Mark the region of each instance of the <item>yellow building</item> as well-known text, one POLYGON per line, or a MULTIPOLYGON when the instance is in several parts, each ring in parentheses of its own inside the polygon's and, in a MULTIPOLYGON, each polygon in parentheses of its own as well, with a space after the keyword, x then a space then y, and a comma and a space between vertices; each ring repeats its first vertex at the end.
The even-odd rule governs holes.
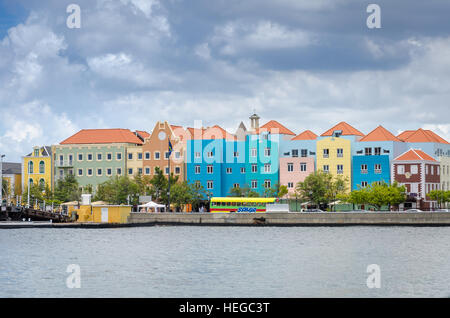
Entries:
POLYGON ((329 137, 317 141, 317 150, 316 155, 317 169, 331 174, 334 176, 340 176, 345 179, 347 178, 346 188, 350 192, 351 186, 352 169, 351 164, 351 141, 347 139, 339 137, 329 137))
POLYGON ((131 212, 131 206, 119 205, 100 205, 96 206, 90 205, 81 205, 79 209, 75 209, 78 216, 77 222, 110 223, 127 223, 127 219, 131 212))
POLYGON ((22 193, 22 186, 21 182, 22 178, 21 174, 22 172, 21 163, 17 163, 3 162, 2 165, 2 175, 3 181, 6 181, 6 185, 7 187, 3 189, 3 199, 6 199, 7 203, 12 203, 17 204, 17 197, 20 197, 22 193))
POLYGON ((34 147, 33 152, 23 157, 22 166, 22 188, 23 194, 27 190, 29 185, 32 183, 44 187, 47 185, 53 190, 53 167, 52 150, 50 146, 45 146, 41 147, 34 147))

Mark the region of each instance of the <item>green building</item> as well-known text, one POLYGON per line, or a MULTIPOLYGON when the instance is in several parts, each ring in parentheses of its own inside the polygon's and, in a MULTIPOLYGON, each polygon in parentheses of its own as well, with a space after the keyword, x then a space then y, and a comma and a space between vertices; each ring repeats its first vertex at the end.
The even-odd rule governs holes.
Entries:
POLYGON ((54 147, 54 156, 55 182, 64 179, 66 175, 71 174, 75 176, 81 188, 84 188, 89 185, 95 190, 98 185, 115 176, 123 176, 128 174, 128 148, 132 148, 134 152, 137 146, 142 146, 144 138, 139 132, 132 132, 127 129, 83 129, 54 147))

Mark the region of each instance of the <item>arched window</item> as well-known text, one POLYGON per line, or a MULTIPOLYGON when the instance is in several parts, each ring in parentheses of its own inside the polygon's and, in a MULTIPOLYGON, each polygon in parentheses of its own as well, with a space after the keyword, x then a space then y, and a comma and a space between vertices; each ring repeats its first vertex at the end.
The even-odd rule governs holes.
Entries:
POLYGON ((40 161, 39 166, 39 172, 40 174, 44 174, 45 172, 45 165, 44 161, 40 161))
POLYGON ((39 182, 39 186, 41 191, 43 191, 45 188, 45 180, 41 178, 39 182))
POLYGON ((30 188, 32 187, 34 182, 33 183, 33 179, 30 178, 28 184, 28 189, 32 189, 30 188))
POLYGON ((28 173, 31 174, 33 173, 33 163, 31 160, 28 165, 28 173))

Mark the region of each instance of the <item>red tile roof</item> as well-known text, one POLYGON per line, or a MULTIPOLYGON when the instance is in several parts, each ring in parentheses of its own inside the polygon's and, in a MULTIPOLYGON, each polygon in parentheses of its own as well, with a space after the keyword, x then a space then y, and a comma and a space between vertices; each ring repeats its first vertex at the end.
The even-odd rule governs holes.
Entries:
POLYGON ((430 130, 424 130, 428 135, 439 143, 449 144, 449 142, 432 131, 430 130))
POLYGON ((190 138, 192 139, 200 137, 202 138, 203 135, 206 129, 202 127, 203 128, 196 128, 188 127, 187 130, 190 134, 191 136, 190 138))
POLYGON ((207 128, 204 132, 203 139, 221 139, 232 140, 236 140, 235 136, 229 133, 224 129, 221 127, 217 125, 215 125, 215 126, 207 128))
POLYGON ((423 160, 432 161, 436 161, 436 160, 421 150, 417 149, 411 149, 406 152, 400 155, 396 158, 393 160, 400 161, 418 161, 423 160))
POLYGON ((401 142, 401 140, 399 139, 394 135, 386 129, 380 125, 368 134, 359 140, 360 141, 394 141, 401 142))
POLYGON ((205 128, 196 128, 188 127, 187 130, 190 134, 190 138, 193 139, 217 139, 236 140, 236 136, 228 132, 224 129, 221 127, 217 125, 214 126, 205 128))
POLYGON ((316 134, 309 130, 306 130, 301 133, 290 140, 315 140, 318 136, 316 134))
POLYGON ((447 141, 432 131, 430 130, 425 130, 421 128, 417 129, 419 130, 411 130, 405 131, 398 135, 397 137, 402 140, 406 142, 410 142, 423 143, 429 142, 438 143, 449 144, 447 141))
POLYGON ((136 130, 138 131, 135 132, 138 133, 141 137, 145 139, 146 138, 150 137, 150 133, 149 133, 145 131, 136 130))
POLYGON ((128 129, 83 129, 78 132, 60 143, 61 145, 70 144, 96 144, 119 143, 124 143, 143 144, 142 140, 138 138, 135 134, 128 129))
POLYGON ((321 136, 332 136, 334 131, 338 131, 338 130, 342 131, 342 135, 349 135, 364 136, 364 134, 347 123, 345 122, 341 122, 339 123, 322 134, 321 136))
POLYGON ((406 141, 407 138, 415 132, 415 130, 407 130, 405 131, 404 131, 398 135, 397 134, 397 138, 401 140, 402 141, 406 141))
POLYGON ((274 120, 271 120, 262 126, 258 129, 257 129, 255 133, 258 134, 261 132, 267 131, 273 134, 282 134, 291 135, 295 136, 296 134, 278 122, 274 120))

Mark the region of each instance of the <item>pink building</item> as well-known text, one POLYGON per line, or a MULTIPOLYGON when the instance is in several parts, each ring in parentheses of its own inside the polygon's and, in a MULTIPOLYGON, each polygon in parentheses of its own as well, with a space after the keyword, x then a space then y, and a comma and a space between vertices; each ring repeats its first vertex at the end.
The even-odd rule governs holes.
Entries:
POLYGON ((308 175, 314 172, 315 168, 315 158, 311 156, 307 157, 281 157, 279 162, 280 166, 280 185, 286 185, 288 189, 290 195, 294 193, 296 186, 298 182, 302 182, 308 175))

